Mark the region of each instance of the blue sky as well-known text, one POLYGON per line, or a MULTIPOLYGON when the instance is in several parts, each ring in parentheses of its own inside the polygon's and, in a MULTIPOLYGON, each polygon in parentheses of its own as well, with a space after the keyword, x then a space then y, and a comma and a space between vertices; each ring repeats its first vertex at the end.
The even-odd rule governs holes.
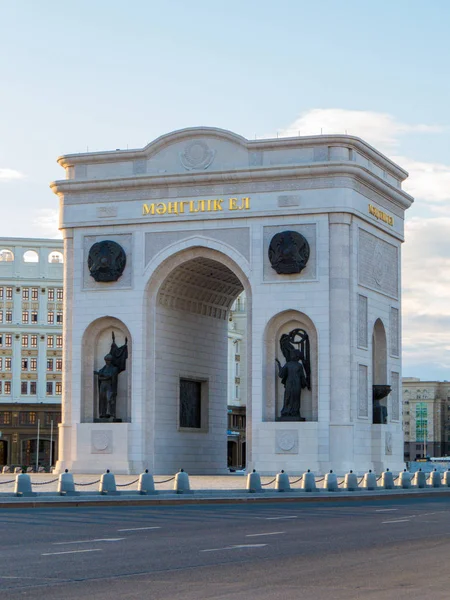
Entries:
POLYGON ((417 198, 408 215, 406 243, 404 247, 404 374, 427 378, 450 379, 450 274, 450 179, 449 108, 450 4, 447 0, 380 0, 369 2, 346 0, 226 0, 182 0, 79 0, 69 3, 52 0, 0 0, 0 201, 9 218, 1 220, 0 236, 56 236, 57 198, 49 191, 48 182, 64 176, 56 161, 58 154, 141 146, 164 133, 187 126, 208 125, 229 129, 249 138, 293 134, 346 132, 362 136, 411 172, 405 188, 417 198))

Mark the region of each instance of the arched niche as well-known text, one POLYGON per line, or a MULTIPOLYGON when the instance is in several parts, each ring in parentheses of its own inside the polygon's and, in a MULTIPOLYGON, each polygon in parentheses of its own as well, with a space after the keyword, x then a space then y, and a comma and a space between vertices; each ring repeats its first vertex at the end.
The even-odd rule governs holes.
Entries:
POLYGON ((0 262, 13 262, 14 260, 14 255, 12 251, 8 249, 1 249, 0 252, 0 262))
POLYGON ((116 343, 119 347, 125 344, 125 337, 128 341, 128 357, 125 370, 118 375, 118 388, 116 410, 116 416, 124 422, 131 422, 131 400, 132 396, 131 383, 132 343, 130 332, 124 323, 117 318, 106 316, 93 321, 85 330, 82 341, 82 375, 81 388, 82 392, 80 422, 93 422, 98 416, 98 398, 97 377, 93 374, 105 365, 104 357, 110 352, 113 331, 116 343))
POLYGON ((52 264, 61 264, 64 262, 64 258, 63 253, 57 250, 56 250, 49 252, 48 258, 48 262, 52 264))
POLYGON ((280 348, 280 336, 298 328, 303 329, 307 332, 310 342, 311 384, 311 390, 304 388, 301 395, 301 416, 307 421, 318 421, 318 346, 317 331, 311 319, 302 312, 294 310, 288 310, 274 316, 268 323, 266 327, 264 343, 265 359, 265 372, 263 414, 263 421, 274 421, 280 414, 284 398, 284 388, 278 375, 275 358, 284 366, 285 360, 280 348))
POLYGON ((39 254, 34 250, 28 250, 24 252, 23 257, 23 261, 26 263, 38 263, 39 261, 39 254))
POLYGON ((372 340, 372 363, 373 385, 387 385, 387 341, 385 329, 382 321, 378 318, 374 324, 372 340))

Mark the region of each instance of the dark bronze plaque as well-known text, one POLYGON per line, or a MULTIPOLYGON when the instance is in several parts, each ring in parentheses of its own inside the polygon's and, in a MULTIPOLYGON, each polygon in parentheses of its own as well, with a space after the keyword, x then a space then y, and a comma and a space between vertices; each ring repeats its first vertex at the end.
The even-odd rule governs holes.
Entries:
POLYGON ((180 427, 193 428, 201 428, 201 383, 202 382, 184 379, 180 379, 180 427))

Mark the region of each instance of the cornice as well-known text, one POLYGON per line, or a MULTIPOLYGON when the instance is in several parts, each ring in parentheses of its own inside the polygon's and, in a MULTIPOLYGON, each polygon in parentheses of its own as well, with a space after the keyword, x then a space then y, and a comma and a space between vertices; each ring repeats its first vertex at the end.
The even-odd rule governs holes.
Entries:
POLYGON ((248 183, 274 179, 297 178, 308 178, 321 176, 329 177, 343 175, 354 177, 385 196, 404 210, 411 206, 413 199, 410 195, 383 180, 361 165, 347 162, 326 162, 295 166, 257 167, 245 169, 203 173, 189 173, 166 175, 145 175, 137 177, 115 178, 100 180, 62 180, 53 182, 50 186, 53 192, 58 195, 114 190, 121 190, 126 191, 146 187, 195 185, 210 184, 248 183))
POLYGON ((233 132, 219 128, 201 127, 195 127, 178 130, 161 136, 140 149, 132 149, 61 155, 56 161, 64 168, 78 164, 88 164, 129 161, 143 159, 147 159, 164 148, 174 143, 193 138, 207 136, 231 142, 241 146, 252 152, 264 150, 282 150, 288 148, 299 148, 322 146, 340 146, 345 145, 360 152, 377 163, 381 167, 386 169, 402 181, 408 177, 408 173, 365 141, 358 137, 346 135, 330 135, 304 136, 255 140, 249 140, 233 132))

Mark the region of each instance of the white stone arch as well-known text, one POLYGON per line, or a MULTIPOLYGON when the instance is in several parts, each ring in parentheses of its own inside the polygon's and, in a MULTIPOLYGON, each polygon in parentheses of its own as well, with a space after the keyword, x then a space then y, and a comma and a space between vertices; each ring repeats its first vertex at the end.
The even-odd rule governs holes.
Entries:
MULTIPOLYGON (((143 406, 142 411, 144 423, 145 453, 146 461, 156 474, 159 470, 158 461, 155 462, 155 438, 159 431, 153 433, 155 428, 157 405, 157 396, 155 379, 158 351, 156 344, 157 337, 156 318, 158 302, 158 295, 164 283, 176 269, 192 261, 206 259, 225 267, 238 279, 242 288, 246 293, 248 305, 247 316, 247 333, 248 339, 247 366, 251 365, 251 305, 252 293, 249 277, 250 267, 247 261, 237 252, 226 244, 196 236, 172 245, 159 252, 149 264, 145 272, 147 279, 144 296, 144 321, 142 325, 145 339, 145 354, 142 371, 143 406)), ((251 431, 251 377, 247 381, 247 432, 251 431)), ((224 465, 226 468, 226 440, 224 450, 224 465)), ((224 342, 226 346, 227 341, 225 336, 224 342)), ((251 435, 246 435, 249 440, 251 435)))
POLYGON ((36 249, 29 248, 23 252, 22 259, 24 263, 38 263, 40 260, 39 254, 36 249))
POLYGON ((267 367, 265 373, 263 404, 263 421, 274 421, 279 414, 282 406, 284 389, 278 376, 275 361, 276 357, 283 365, 285 361, 280 349, 279 340, 283 333, 288 333, 296 328, 302 328, 307 332, 310 339, 311 383, 311 390, 302 389, 301 414, 307 421, 318 421, 318 336, 316 327, 311 318, 298 310, 288 309, 273 316, 266 325, 264 336, 264 360, 267 367))
POLYGON ((91 423, 97 415, 96 411, 97 407, 94 405, 98 402, 96 386, 96 380, 92 371, 102 368, 104 364, 104 357, 109 351, 111 343, 111 332, 115 333, 117 346, 123 346, 126 337, 128 341, 128 357, 126 370, 119 375, 118 384, 117 411, 117 417, 121 418, 123 422, 131 422, 132 382, 131 372, 132 358, 132 339, 129 329, 125 323, 117 318, 107 315, 95 319, 86 328, 83 334, 81 345, 83 350, 82 355, 80 413, 80 422, 91 423))

